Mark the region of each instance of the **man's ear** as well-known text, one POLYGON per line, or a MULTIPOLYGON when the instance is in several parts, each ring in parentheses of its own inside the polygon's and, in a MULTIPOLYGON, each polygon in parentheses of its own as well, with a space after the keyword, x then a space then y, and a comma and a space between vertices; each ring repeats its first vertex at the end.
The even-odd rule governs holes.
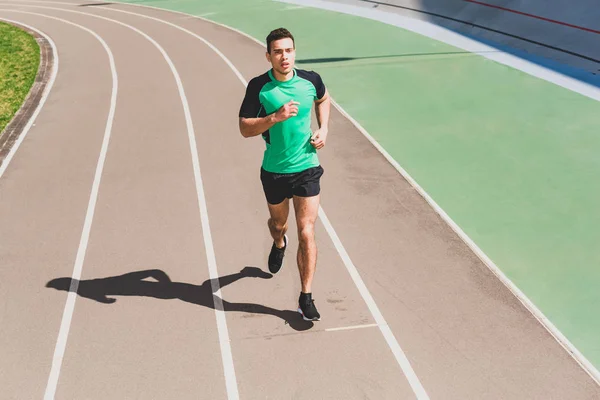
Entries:
POLYGON ((268 62, 271 63, 271 58, 269 53, 267 52, 266 51, 265 55, 268 62))

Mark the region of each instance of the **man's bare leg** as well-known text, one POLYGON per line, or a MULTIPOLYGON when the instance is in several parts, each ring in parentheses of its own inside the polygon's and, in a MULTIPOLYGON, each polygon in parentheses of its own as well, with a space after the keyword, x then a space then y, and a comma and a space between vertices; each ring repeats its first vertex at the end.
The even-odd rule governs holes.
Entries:
POLYGON ((320 199, 320 195, 310 197, 299 197, 295 196, 293 197, 298 232, 299 244, 297 256, 297 261, 300 275, 302 290, 303 293, 311 293, 314 274, 316 269, 317 253, 317 248, 315 240, 315 223, 318 213, 320 199))
POLYGON ((268 222, 269 229, 274 242, 271 248, 268 259, 268 265, 269 271, 273 274, 278 273, 283 264, 283 260, 287 246, 285 235, 288 226, 287 221, 289 210, 289 199, 286 198, 284 201, 276 205, 268 204, 270 215, 268 222))
POLYGON ((287 221, 289 213, 289 199, 285 199, 284 201, 276 205, 267 203, 269 208, 270 216, 268 221, 268 225, 270 232, 275 244, 278 248, 283 248, 285 244, 284 241, 284 236, 287 231, 288 227, 287 221))

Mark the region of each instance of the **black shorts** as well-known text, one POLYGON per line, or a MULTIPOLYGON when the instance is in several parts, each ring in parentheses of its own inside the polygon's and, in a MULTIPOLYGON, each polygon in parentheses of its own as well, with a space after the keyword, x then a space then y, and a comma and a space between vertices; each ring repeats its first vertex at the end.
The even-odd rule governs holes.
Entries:
POLYGON ((306 197, 312 197, 320 194, 320 179, 324 171, 320 165, 297 173, 280 174, 268 172, 261 168, 261 172, 260 176, 266 198, 269 204, 279 204, 287 198, 292 198, 293 196, 306 197))

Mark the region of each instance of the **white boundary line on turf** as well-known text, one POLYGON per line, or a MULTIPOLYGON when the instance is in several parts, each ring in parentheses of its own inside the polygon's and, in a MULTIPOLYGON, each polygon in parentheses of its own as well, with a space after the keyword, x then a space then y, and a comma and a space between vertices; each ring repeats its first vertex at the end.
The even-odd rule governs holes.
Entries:
POLYGON ((102 145, 97 165, 89 201, 73 271, 71 283, 62 317, 53 357, 52 364, 44 396, 45 400, 54 399, 56 391, 68 336, 74 311, 78 288, 89 239, 104 164, 108 148, 115 113, 118 85, 117 73, 112 52, 104 40, 95 32, 85 27, 67 20, 43 14, 19 10, 1 9, 3 11, 34 15, 59 21, 76 27, 89 33, 99 41, 106 51, 108 55, 112 76, 112 91, 109 112, 102 145))
POLYGON ((0 179, 1 179, 8 166, 36 119, 39 113, 43 107, 47 99, 54 84, 58 71, 59 60, 56 45, 50 37, 42 31, 28 25, 2 17, 0 17, 0 20, 19 24, 37 33, 46 39, 50 43, 52 50, 54 61, 52 68, 51 75, 42 95, 40 101, 23 130, 13 145, 7 156, 0 167, 0 179))
MULTIPOLYGON (((319 215, 342 260, 370 311, 374 317, 384 337, 413 390, 419 400, 428 400, 429 398, 416 374, 412 368, 408 359, 404 353, 363 281, 338 237, 333 227, 329 221, 322 207, 319 207, 319 215)), ((247 82, 242 75, 226 56, 213 45, 205 39, 194 33, 182 27, 167 21, 150 16, 112 8, 100 7, 96 7, 99 9, 133 15, 149 19, 169 25, 199 39, 217 53, 222 60, 229 66, 244 86, 247 86, 247 82)))
MULTIPOLYGON (((199 207, 203 232, 204 241, 213 293, 214 306, 225 378, 228 400, 238 400, 239 396, 228 331, 222 302, 215 256, 210 227, 199 162, 194 130, 190 110, 180 77, 172 61, 165 50, 153 39, 149 35, 134 27, 120 21, 94 14, 61 8, 19 4, 21 6, 47 9, 84 15, 115 23, 130 29, 141 35, 155 46, 165 59, 172 72, 177 84, 186 120, 187 130, 191 153, 199 207)), ((71 290, 69 294, 77 295, 71 290)))
MULTIPOLYGON (((332 99, 333 105, 353 124, 417 191, 432 207, 440 216, 513 294, 533 315, 586 372, 600 385, 600 373, 587 359, 545 316, 534 304, 487 256, 437 204, 370 134, 338 104, 332 99)), ((493 49, 499 56, 503 55, 515 59, 516 63, 510 64, 506 61, 494 60, 542 79, 579 93, 577 86, 582 84, 586 88, 597 89, 589 85, 557 73, 503 52, 497 49, 493 49), (560 78, 564 78, 563 85, 536 74, 537 69, 544 70, 556 75, 560 78), (521 64, 528 64, 531 71, 521 70, 521 64)), ((136 4, 118 1, 118 3, 123 5, 157 10, 199 19, 235 32, 264 47, 263 43, 243 31, 209 19, 181 12, 148 5, 136 4)), ((401 18, 415 26, 424 25, 431 29, 442 29, 441 35, 430 36, 420 30, 413 30, 405 26, 399 26, 439 41, 445 42, 445 33, 443 28, 434 25, 423 21, 409 19, 398 15, 397 17, 401 18)), ((447 31, 448 35, 457 36, 463 40, 471 40, 451 31, 447 31)), ((476 49, 464 49, 473 52, 482 51, 480 42, 472 41, 480 47, 476 49)), ((55 2, 55 3, 73 6, 77 3, 55 2)), ((596 100, 600 100, 600 93, 590 97, 596 100)), ((462 47, 456 44, 449 43, 457 47, 462 47)), ((25 0, 32 2, 39 2, 35 0, 25 0)), ((352 14, 364 17, 366 16, 359 14, 352 14)), ((90 0, 99 2, 102 0, 90 0)))
MULTIPOLYGON (((440 216, 514 295, 588 374, 600 386, 600 373, 596 368, 554 325, 535 305, 495 264, 468 236, 429 195, 369 133, 337 103, 332 98, 332 103, 374 146, 399 173, 406 179, 440 216)), ((450 36, 465 41, 471 41, 474 48, 465 48, 465 50, 476 52, 494 50, 496 56, 488 58, 565 88, 600 101, 600 89, 550 70, 496 49, 466 38, 456 33, 426 22, 402 17, 398 15, 406 24, 400 27, 443 42, 450 36), (438 35, 427 35, 427 29, 439 29, 438 35), (550 80, 548 76, 543 76, 544 71, 556 77, 558 81, 550 80), (585 90, 591 90, 590 95, 586 94, 585 90), (409 24, 415 28, 409 29, 409 24), (579 92, 579 87, 585 92, 579 92), (523 69, 526 65, 527 69, 523 69)), ((191 16, 227 29, 237 33, 264 47, 262 42, 240 30, 208 19, 177 11, 151 6, 123 2, 119 1, 121 5, 159 10, 181 15, 191 16)), ((458 47, 462 47, 456 43, 447 43, 458 47)), ((375 12, 376 10, 360 10, 375 12)), ((364 15, 354 14, 363 17, 364 15)))

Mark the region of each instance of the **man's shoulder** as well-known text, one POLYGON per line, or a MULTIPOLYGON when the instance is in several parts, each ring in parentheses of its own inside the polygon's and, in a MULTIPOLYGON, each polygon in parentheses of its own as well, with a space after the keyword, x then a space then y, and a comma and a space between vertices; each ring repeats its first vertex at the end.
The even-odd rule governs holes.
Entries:
POLYGON ((296 69, 297 75, 299 77, 308 80, 312 82, 316 80, 321 80, 321 76, 315 71, 312 70, 296 69))
POLYGON ((268 72, 268 71, 260 75, 253 77, 248 83, 248 87, 253 87, 259 89, 261 88, 267 83, 271 81, 268 72))
POLYGON ((310 82, 316 91, 316 95, 317 99, 321 99, 325 95, 326 91, 325 85, 320 75, 316 72, 311 70, 307 70, 297 69, 296 71, 298 77, 306 81, 310 82))

